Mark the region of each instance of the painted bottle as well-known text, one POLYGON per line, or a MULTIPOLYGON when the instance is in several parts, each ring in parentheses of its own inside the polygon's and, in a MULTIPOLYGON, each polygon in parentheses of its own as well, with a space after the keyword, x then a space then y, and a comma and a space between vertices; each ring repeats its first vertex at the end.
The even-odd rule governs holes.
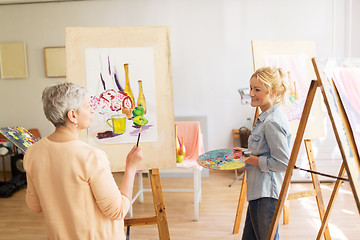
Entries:
POLYGON ((179 155, 182 155, 185 160, 186 154, 186 150, 184 142, 184 137, 182 137, 181 145, 180 152, 181 154, 179 155))
POLYGON ((176 151, 176 155, 179 155, 180 149, 180 145, 178 137, 177 126, 176 124, 175 126, 175 143, 176 151))
POLYGON ((146 108, 146 102, 145 97, 143 93, 142 81, 140 80, 138 81, 139 87, 139 93, 137 101, 137 106, 142 106, 144 110, 144 114, 146 114, 147 109, 146 108))
POLYGON ((296 82, 294 82, 294 86, 295 96, 295 100, 298 100, 299 99, 298 90, 297 92, 296 82))
POLYGON ((124 64, 125 78, 125 87, 124 92, 128 94, 132 101, 132 106, 131 110, 132 109, 135 107, 135 103, 134 98, 130 85, 129 75, 128 64, 124 64))

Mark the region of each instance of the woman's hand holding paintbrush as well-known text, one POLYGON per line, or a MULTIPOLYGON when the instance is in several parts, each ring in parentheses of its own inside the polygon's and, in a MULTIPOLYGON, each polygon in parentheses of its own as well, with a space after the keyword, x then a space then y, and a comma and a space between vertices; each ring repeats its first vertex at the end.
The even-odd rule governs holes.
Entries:
POLYGON ((140 130, 139 129, 139 134, 137 142, 137 144, 133 146, 133 147, 128 154, 126 160, 126 164, 124 176, 120 188, 119 188, 122 194, 125 195, 131 202, 132 196, 132 192, 134 179, 137 169, 137 167, 143 158, 142 147, 138 145, 139 143, 140 130))
POLYGON ((136 168, 142 159, 143 155, 142 154, 142 148, 143 147, 139 146, 139 142, 141 133, 141 127, 140 127, 138 136, 136 145, 135 145, 129 153, 126 160, 126 168, 136 168))

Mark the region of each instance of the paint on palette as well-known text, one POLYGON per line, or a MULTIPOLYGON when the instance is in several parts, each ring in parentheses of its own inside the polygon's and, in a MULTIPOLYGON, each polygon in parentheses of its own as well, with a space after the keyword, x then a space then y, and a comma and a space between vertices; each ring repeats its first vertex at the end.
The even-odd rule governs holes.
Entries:
POLYGON ((142 127, 142 142, 157 142, 157 124, 156 101, 155 83, 154 60, 153 48, 91 48, 86 50, 86 78, 87 88, 90 94, 90 105, 93 110, 92 123, 88 131, 89 142, 95 144, 104 144, 133 143, 137 139, 139 128, 142 127))
POLYGON ((31 134, 28 130, 22 127, 13 127, 15 128, 6 127, 4 128, 0 128, 0 131, 3 135, 23 152, 25 152, 29 146, 30 147, 33 144, 39 140, 31 134))
POLYGON ((244 159, 246 158, 234 158, 234 154, 233 150, 229 149, 217 149, 219 150, 214 150, 203 154, 199 156, 197 160, 198 164, 206 168, 217 170, 232 170, 241 168, 245 166, 244 159))

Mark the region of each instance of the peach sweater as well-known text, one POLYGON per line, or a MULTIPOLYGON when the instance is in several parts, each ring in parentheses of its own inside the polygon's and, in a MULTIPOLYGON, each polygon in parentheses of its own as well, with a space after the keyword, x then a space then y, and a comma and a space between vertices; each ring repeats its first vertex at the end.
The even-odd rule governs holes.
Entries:
POLYGON ((123 220, 130 206, 130 200, 120 193, 110 170, 109 162, 105 153, 98 149, 78 140, 61 143, 52 141, 44 138, 27 149, 24 159, 24 167, 26 171, 28 184, 26 198, 26 203, 31 210, 37 213, 43 212, 46 221, 48 233, 48 239, 82 240, 91 239, 125 239, 123 220))

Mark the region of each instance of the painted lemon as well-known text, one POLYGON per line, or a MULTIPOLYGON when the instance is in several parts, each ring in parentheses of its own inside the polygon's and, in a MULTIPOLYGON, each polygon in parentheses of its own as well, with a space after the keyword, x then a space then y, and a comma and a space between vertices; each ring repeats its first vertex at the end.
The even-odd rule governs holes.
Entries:
POLYGON ((134 125, 139 126, 145 126, 148 122, 149 121, 145 118, 141 116, 138 116, 134 118, 133 121, 134 125))

